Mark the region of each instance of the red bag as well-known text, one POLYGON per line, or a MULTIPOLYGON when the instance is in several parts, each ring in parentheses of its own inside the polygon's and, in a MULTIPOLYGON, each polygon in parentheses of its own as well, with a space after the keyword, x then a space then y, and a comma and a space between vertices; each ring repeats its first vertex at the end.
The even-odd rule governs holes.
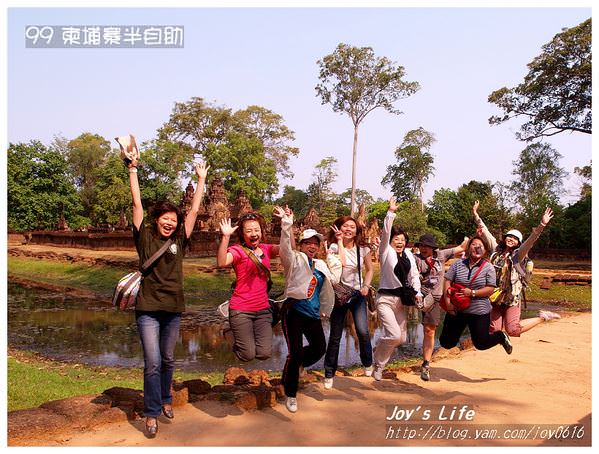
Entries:
POLYGON ((448 297, 455 310, 460 311, 464 311, 469 307, 471 302, 471 297, 460 294, 459 293, 460 290, 466 288, 470 288, 470 286, 482 270, 486 263, 484 259, 479 268, 475 274, 471 279, 468 286, 453 282, 451 282, 449 287, 447 290, 447 295, 442 296, 440 303, 441 308, 447 312, 447 299, 448 297))

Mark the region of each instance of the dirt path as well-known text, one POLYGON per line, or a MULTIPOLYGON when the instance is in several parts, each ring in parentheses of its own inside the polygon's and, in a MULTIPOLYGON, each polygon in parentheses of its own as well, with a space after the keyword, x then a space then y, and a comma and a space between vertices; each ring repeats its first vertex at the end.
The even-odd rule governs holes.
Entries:
MULTIPOLYGON (((417 374, 399 373, 395 379, 383 379, 380 383, 365 377, 337 377, 334 390, 325 391, 320 383, 309 384, 298 394, 299 412, 290 414, 281 403, 269 410, 245 413, 233 406, 216 402, 200 402, 177 408, 175 421, 171 424, 161 417, 158 437, 154 439, 144 438, 142 421, 99 426, 94 432, 78 433, 53 441, 51 445, 88 446, 239 446, 283 445, 296 446, 387 446, 444 445, 511 446, 534 445, 557 446, 578 445, 591 446, 591 313, 568 315, 560 321, 542 324, 519 339, 513 339, 514 353, 508 357, 500 346, 484 352, 470 351, 432 363, 432 382, 424 383, 417 374), (441 405, 446 405, 443 415, 448 416, 453 408, 466 405, 475 412, 472 421, 439 421, 441 405), (410 422, 386 420, 395 405, 404 410, 420 407, 410 422), (505 440, 505 429, 515 430, 522 428, 538 439, 520 440, 505 440), (475 439, 475 429, 498 429, 495 439, 475 439), (556 430, 563 424, 561 435, 569 435, 568 439, 548 439, 547 429, 556 430), (424 410, 431 411, 430 421, 421 421, 424 410), (414 435, 414 440, 402 438, 414 435)), ((477 433, 492 436, 492 432, 477 433)))

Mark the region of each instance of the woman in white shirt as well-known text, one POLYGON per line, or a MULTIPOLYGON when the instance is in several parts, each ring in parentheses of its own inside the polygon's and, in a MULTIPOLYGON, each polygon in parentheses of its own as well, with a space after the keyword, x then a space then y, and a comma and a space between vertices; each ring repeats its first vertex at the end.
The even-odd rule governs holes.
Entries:
POLYGON ((372 264, 370 249, 363 245, 363 230, 353 217, 343 216, 335 220, 328 237, 330 245, 329 253, 338 254, 342 265, 341 283, 345 284, 355 289, 355 294, 346 304, 334 307, 330 317, 330 334, 324 364, 325 372, 324 389, 331 389, 333 385, 333 378, 337 369, 340 341, 342 336, 347 312, 351 310, 358 339, 361 362, 367 376, 371 376, 373 371, 372 360, 372 348, 368 326, 368 316, 365 297, 368 293, 374 272, 372 264))

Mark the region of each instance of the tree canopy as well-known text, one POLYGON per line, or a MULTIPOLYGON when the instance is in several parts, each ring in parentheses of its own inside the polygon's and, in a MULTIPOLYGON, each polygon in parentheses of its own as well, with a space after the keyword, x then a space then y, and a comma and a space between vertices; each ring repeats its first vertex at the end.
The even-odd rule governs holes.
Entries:
POLYGON ((398 163, 387 166, 387 172, 380 184, 386 186, 391 186, 391 191, 398 201, 410 201, 419 200, 422 212, 424 210, 423 197, 424 185, 434 174, 434 157, 429 151, 435 140, 434 135, 420 127, 418 129, 409 131, 405 136, 403 142, 395 151, 395 156, 398 163))
MULTIPOLYGON (((263 107, 253 105, 235 112, 229 108, 208 103, 203 98, 193 97, 189 101, 176 103, 168 121, 158 130, 158 138, 163 141, 170 141, 180 146, 180 150, 185 154, 185 161, 190 166, 195 155, 205 159, 209 146, 212 150, 230 142, 232 137, 242 138, 252 143, 256 141, 260 143, 260 157, 274 167, 276 173, 288 178, 292 176, 289 166, 289 158, 298 155, 299 149, 290 145, 295 140, 294 133, 284 123, 283 117, 263 107)), ((224 170, 217 167, 211 167, 213 172, 224 170)), ((278 186, 272 189, 276 192, 278 186)), ((217 165, 215 161, 210 165, 217 165)))
POLYGON ((577 26, 564 30, 543 46, 543 52, 527 65, 529 70, 522 83, 513 88, 504 87, 490 94, 488 101, 496 105, 503 111, 503 115, 493 116, 488 120, 491 125, 500 124, 516 117, 525 117, 525 122, 516 135, 519 140, 528 141, 554 135, 566 131, 572 131, 590 134, 592 130, 592 58, 591 46, 592 38, 592 24, 590 18, 577 26))
POLYGON ((398 114, 402 113, 393 105, 397 101, 413 94, 420 88, 418 82, 408 82, 404 80, 405 72, 404 67, 396 64, 385 57, 377 57, 371 47, 357 47, 339 43, 334 52, 317 61, 320 70, 319 75, 320 82, 316 85, 315 89, 323 104, 330 104, 334 112, 338 112, 346 114, 350 117, 354 126, 353 154, 352 165, 352 183, 351 212, 354 213, 356 209, 355 197, 356 181, 358 131, 359 126, 368 114, 379 107, 391 113, 398 114))

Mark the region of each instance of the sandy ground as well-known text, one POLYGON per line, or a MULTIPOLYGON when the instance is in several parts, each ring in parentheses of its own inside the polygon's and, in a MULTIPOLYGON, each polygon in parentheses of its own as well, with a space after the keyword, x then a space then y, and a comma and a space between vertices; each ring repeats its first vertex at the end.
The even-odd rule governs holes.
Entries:
POLYGON ((143 421, 119 423, 101 426, 91 432, 71 434, 49 444, 56 446, 291 446, 526 446, 591 446, 591 313, 566 315, 562 320, 540 325, 519 339, 513 338, 514 352, 508 357, 500 345, 488 351, 464 351, 457 357, 449 357, 432 364, 432 382, 423 382, 417 374, 399 373, 395 379, 384 379, 378 382, 366 377, 337 377, 333 390, 324 390, 321 383, 308 384, 298 395, 299 412, 291 415, 281 402, 274 408, 263 411, 244 412, 231 405, 214 402, 199 402, 175 409, 177 417, 170 423, 161 416, 158 437, 148 440, 143 433, 143 421), (388 416, 414 410, 410 419, 387 421, 388 416), (458 419, 463 406, 472 411, 470 421, 458 419), (506 434, 516 438, 518 429, 525 429, 520 435, 529 439, 507 439, 506 434), (455 406, 456 411, 452 421, 451 413, 455 406))

